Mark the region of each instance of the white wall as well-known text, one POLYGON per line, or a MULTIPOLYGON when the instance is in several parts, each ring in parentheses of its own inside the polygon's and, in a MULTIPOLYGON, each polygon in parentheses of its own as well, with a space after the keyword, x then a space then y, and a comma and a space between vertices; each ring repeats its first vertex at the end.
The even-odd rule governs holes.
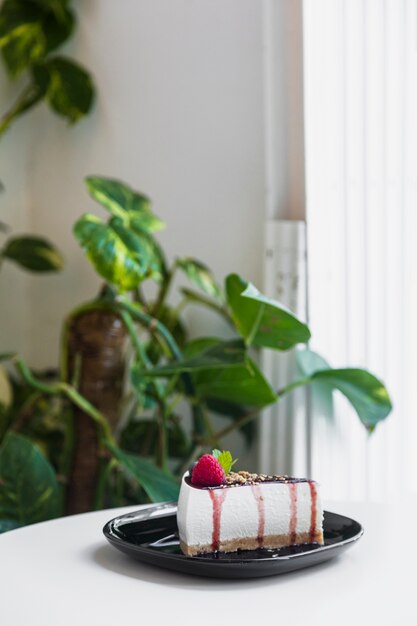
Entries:
MULTIPOLYGON (((206 262, 220 280, 233 270, 263 287, 264 217, 301 218, 304 212, 300 0, 124 0, 85 0, 75 3, 81 23, 67 51, 93 72, 98 88, 98 99, 92 115, 71 129, 43 107, 17 123, 2 144, 2 158, 9 164, 0 172, 7 185, 7 204, 22 206, 22 216, 14 211, 8 215, 13 225, 50 237, 66 256, 66 270, 60 275, 25 278, 17 269, 9 280, 4 272, 0 276, 1 310, 1 349, 18 347, 36 368, 57 364, 60 327, 64 316, 79 303, 95 296, 99 282, 71 234, 72 224, 83 211, 101 211, 86 194, 82 178, 90 173, 119 177, 152 197, 155 211, 169 226, 160 238, 171 258, 175 255, 194 255, 206 262), (13 298, 9 298, 10 279, 15 286, 13 298), (16 316, 16 302, 23 303, 16 316)), ((213 316, 194 309, 188 319, 195 334, 224 331, 213 316)), ((1 109, 7 107, 7 93, 0 92, 1 109)))
MULTIPOLYGON (((7 236, 0 232, 0 247, 2 247, 8 236, 27 230, 29 225, 30 197, 30 187, 28 178, 29 166, 29 153, 28 148, 31 142, 33 130, 30 119, 24 119, 14 133, 7 134, 1 139, 0 160, 0 180, 5 189, 0 193, 0 221, 10 227, 10 231, 7 236)), ((11 263, 5 262, 0 267, 0 353, 9 350, 15 350, 22 351, 27 349, 29 342, 27 329, 28 287, 27 276, 11 263)), ((19 92, 19 85, 11 85, 4 74, 0 74, 1 112, 5 112, 14 100, 19 92)))
POLYGON ((120 177, 153 198, 155 212, 169 225, 160 238, 170 255, 194 255, 205 261, 220 280, 228 272, 236 270, 259 284, 262 277, 262 247, 264 202, 263 103, 262 62, 262 6, 247 0, 205 2, 200 0, 177 0, 173 3, 162 0, 124 0, 116 4, 113 0, 99 0, 80 4, 81 26, 71 50, 95 74, 98 90, 97 105, 91 117, 75 128, 65 129, 60 121, 41 111, 37 116, 36 157, 31 170, 34 204, 31 216, 33 229, 49 234, 64 251, 67 260, 66 275, 48 280, 32 280, 31 299, 36 327, 47 329, 48 342, 42 332, 34 333, 29 352, 31 362, 44 366, 55 361, 60 319, 71 307, 96 293, 98 282, 71 235, 72 224, 83 211, 97 209, 84 190, 83 177, 91 173, 120 177))

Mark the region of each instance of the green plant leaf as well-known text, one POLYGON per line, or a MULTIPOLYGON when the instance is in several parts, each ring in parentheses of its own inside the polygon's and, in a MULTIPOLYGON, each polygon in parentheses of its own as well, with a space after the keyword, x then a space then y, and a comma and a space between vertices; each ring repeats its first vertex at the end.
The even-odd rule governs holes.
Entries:
POLYGON ((128 185, 116 179, 94 176, 88 176, 85 180, 90 195, 113 215, 119 217, 135 231, 157 232, 165 227, 164 223, 151 212, 151 203, 148 197, 134 190, 128 185))
MULTIPOLYGON (((198 396, 206 401, 209 408, 215 412, 237 419, 243 416, 247 412, 251 410, 247 407, 265 406, 277 400, 277 396, 272 388, 252 359, 246 356, 245 361, 231 368, 197 372, 193 372, 193 383, 198 396)), ((203 337, 188 342, 183 349, 184 355, 189 358, 195 357, 210 349, 213 349, 221 343, 218 338, 210 337, 203 337)), ((245 436, 253 433, 251 425, 249 426, 245 436)))
POLYGON ((41 3, 46 5, 49 10, 45 12, 43 24, 43 30, 46 40, 46 54, 48 54, 62 45, 72 34, 75 24, 75 17, 73 13, 69 8, 64 5, 67 3, 60 0, 47 0, 41 3))
POLYGON ((51 243, 41 237, 22 236, 9 239, 1 252, 2 257, 12 261, 24 268, 36 272, 47 272, 58 271, 62 269, 64 265, 64 261, 60 252, 51 243))
POLYGON ((98 217, 90 214, 85 214, 74 224, 74 233, 98 273, 109 282, 123 291, 133 290, 142 281, 155 271, 152 265, 153 258, 150 254, 146 239, 126 229, 118 218, 112 218, 108 224, 103 223, 98 217))
POLYGON ((60 506, 61 501, 58 483, 53 469, 38 447, 28 439, 9 431, 0 450, 0 518, 15 521, 23 525, 38 522, 56 517, 61 513, 60 506))
POLYGON ((150 370, 143 371, 143 376, 154 377, 167 377, 179 374, 183 372, 197 372, 201 370, 224 369, 235 368, 245 363, 247 358, 244 343, 240 340, 232 340, 234 341, 221 342, 202 351, 200 354, 164 365, 150 370))
POLYGON ((139 364, 135 363, 129 367, 130 378, 136 397, 138 406, 143 410, 150 409, 154 409, 157 405, 157 399, 154 387, 155 382, 143 377, 143 372, 142 368, 139 364))
MULTIPOLYGON (((324 382, 318 380, 311 383, 314 413, 322 416, 332 421, 334 417, 334 412, 333 391, 332 387, 324 382)), ((331 368, 327 361, 318 354, 308 349, 296 350, 296 360, 297 368, 301 376, 311 376, 315 371, 331 368)))
POLYGON ((150 499, 154 502, 177 500, 179 492, 179 487, 173 476, 164 472, 151 462, 133 454, 128 453, 113 445, 109 445, 108 447, 128 477, 132 478, 138 482, 146 492, 150 499))
POLYGON ((33 67, 32 72, 34 81, 53 111, 64 117, 71 123, 75 123, 90 111, 94 100, 95 91, 92 79, 89 73, 78 64, 63 57, 56 56, 33 67))
POLYGON ((6 532, 19 528, 22 525, 13 520, 1 519, 0 520, 0 534, 6 532))
POLYGON ((166 260, 163 252, 161 248, 154 238, 145 230, 135 227, 134 220, 130 220, 128 225, 136 236, 143 244, 146 248, 149 261, 150 275, 156 282, 160 283, 165 280, 167 273, 166 260))
POLYGON ((70 9, 60 0, 52 2, 30 2, 23 0, 5 0, 0 10, 0 45, 8 72, 13 78, 26 69, 41 61, 47 54, 61 45, 71 35, 74 25, 74 16, 70 9))
MULTIPOLYGON (((232 421, 236 421, 244 417, 249 414, 252 414, 253 410, 250 406, 245 406, 235 402, 231 402, 215 398, 204 399, 208 409, 219 417, 224 419, 225 418, 232 421)), ((246 446, 249 446, 252 442, 255 436, 256 430, 255 420, 251 420, 239 427, 239 431, 243 435, 246 446)))
POLYGON ((14 77, 29 66, 38 61, 43 57, 46 51, 46 39, 43 31, 42 18, 42 11, 34 4, 18 0, 6 0, 2 5, 0 11, 0 45, 5 63, 10 76, 14 77))
POLYGON ((114 230, 131 254, 143 268, 146 277, 156 277, 161 278, 162 271, 160 266, 159 259, 155 253, 155 249, 152 243, 153 241, 149 234, 144 231, 134 231, 119 218, 113 216, 109 221, 108 225, 114 230))
POLYGON ((278 350, 287 350, 300 343, 306 343, 310 337, 310 332, 307 326, 299 320, 288 310, 279 303, 264 296, 250 283, 246 282, 236 274, 232 274, 226 277, 226 288, 227 300, 232 312, 232 316, 237 329, 248 345, 271 348, 278 350))
POLYGON ((369 372, 365 370, 357 368, 346 368, 342 369, 335 369, 316 371, 312 376, 313 381, 319 381, 325 383, 331 387, 340 391, 349 401, 357 413, 360 419, 367 429, 373 430, 377 424, 388 416, 392 409, 392 404, 390 398, 386 389, 382 382, 369 372))
POLYGON ((262 407, 277 401, 277 395, 254 362, 248 357, 246 357, 246 364, 235 367, 208 371, 204 371, 193 374, 193 381, 197 396, 209 402, 215 400, 222 400, 227 402, 246 405, 254 407, 262 407))
POLYGON ((296 350, 296 362, 301 374, 305 376, 310 376, 317 371, 331 369, 329 364, 322 356, 308 349, 296 350))
POLYGON ((217 284, 212 273, 207 266, 198 260, 187 257, 189 258, 178 259, 176 262, 179 268, 183 270, 191 282, 208 295, 222 302, 223 298, 222 292, 220 288, 217 284))
MULTIPOLYGON (((154 454, 157 448, 159 435, 159 427, 156 419, 136 419, 130 421, 122 431, 120 435, 120 444, 125 451, 143 456, 150 456, 154 454)), ((167 430, 166 434, 167 438, 169 457, 184 459, 190 448, 190 443, 184 431, 175 416, 170 416, 171 418, 167 425, 167 430)))
POLYGON ((184 357, 191 358, 204 352, 210 348, 217 346, 222 343, 217 337, 201 337, 188 341, 183 347, 183 353, 184 357))
POLYGON ((330 391, 337 390, 341 392, 352 405, 362 422, 368 430, 372 431, 379 422, 387 417, 392 409, 392 404, 388 393, 383 383, 371 373, 366 370, 358 368, 348 368, 332 369, 322 357, 311 351, 301 351, 297 358, 298 362, 306 374, 298 383, 302 384, 319 383, 330 391))

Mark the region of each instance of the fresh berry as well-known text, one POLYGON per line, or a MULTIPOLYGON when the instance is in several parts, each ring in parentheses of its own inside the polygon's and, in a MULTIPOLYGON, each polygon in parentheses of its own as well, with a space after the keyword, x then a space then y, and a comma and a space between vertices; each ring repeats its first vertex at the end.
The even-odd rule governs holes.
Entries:
POLYGON ((191 483, 200 486, 219 486, 225 483, 225 478, 226 478, 224 470, 218 460, 209 454, 204 454, 198 461, 191 474, 191 483))

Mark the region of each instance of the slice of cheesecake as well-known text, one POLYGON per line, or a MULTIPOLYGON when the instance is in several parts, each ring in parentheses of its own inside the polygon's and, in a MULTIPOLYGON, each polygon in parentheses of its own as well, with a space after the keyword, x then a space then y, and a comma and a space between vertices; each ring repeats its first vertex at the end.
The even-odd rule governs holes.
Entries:
POLYGON ((264 548, 275 548, 303 544, 323 544, 323 511, 317 483, 312 480, 293 478, 285 476, 270 476, 240 471, 227 473, 224 484, 216 486, 199 486, 192 483, 188 472, 183 476, 178 504, 177 518, 181 548, 184 554, 191 556, 219 551, 226 552, 264 548))

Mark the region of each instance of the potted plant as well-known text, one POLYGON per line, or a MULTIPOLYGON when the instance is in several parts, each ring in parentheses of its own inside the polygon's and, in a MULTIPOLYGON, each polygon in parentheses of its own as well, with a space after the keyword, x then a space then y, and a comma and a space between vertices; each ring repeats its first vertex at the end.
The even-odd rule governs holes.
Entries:
POLYGON ((126 503, 175 499, 178 488, 178 477, 203 450, 220 447, 222 438, 235 429, 245 427, 259 415, 260 411, 297 387, 318 382, 331 390, 340 390, 352 404, 364 426, 370 431, 391 412, 391 402, 383 383, 366 370, 355 368, 332 369, 322 358, 307 350, 299 352, 299 361, 305 365, 305 375, 276 391, 263 375, 254 358, 257 349, 290 350, 309 342, 310 328, 282 305, 268 298, 237 274, 229 274, 222 289, 209 270, 200 260, 180 257, 168 262, 154 234, 164 226, 152 211, 149 199, 118 180, 92 176, 86 179, 88 192, 110 213, 107 221, 86 213, 75 224, 74 233, 96 271, 105 282, 97 297, 72 312, 64 324, 60 378, 51 382, 39 380, 18 355, 12 357, 16 370, 37 396, 33 406, 41 401, 54 410, 60 429, 59 446, 43 445, 46 456, 34 445, 30 429, 31 419, 19 430, 19 415, 11 420, 0 450, 0 518, 4 527, 38 520, 40 515, 35 502, 41 503, 43 517, 126 503), (234 338, 227 340, 217 337, 188 338, 182 315, 185 307, 191 304, 209 307, 227 320, 234 332, 234 338), (32 481, 35 471, 38 500, 30 504, 38 513, 34 518, 25 504, 28 492, 16 494, 18 482, 32 481), (182 300, 174 307, 170 298, 174 275, 181 272, 193 287, 181 288, 182 300), (228 425, 216 431, 212 419, 213 412, 225 417, 228 425), (187 429, 182 418, 188 406, 192 427, 187 429), (147 283, 154 285, 153 297, 145 296, 147 283), (128 394, 128 410, 121 411, 121 401, 128 394))

